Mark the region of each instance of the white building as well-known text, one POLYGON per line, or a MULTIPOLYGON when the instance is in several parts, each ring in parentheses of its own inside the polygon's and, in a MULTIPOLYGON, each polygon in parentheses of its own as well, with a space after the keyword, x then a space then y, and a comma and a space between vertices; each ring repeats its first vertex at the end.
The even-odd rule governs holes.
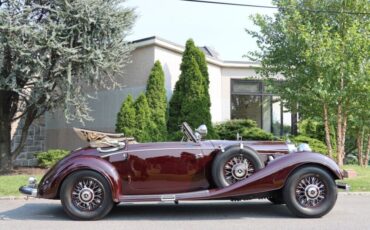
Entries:
MULTIPOLYGON (((209 91, 211 98, 211 113, 213 122, 219 122, 237 118, 248 118, 256 121, 260 127, 277 135, 282 134, 282 124, 290 126, 291 118, 289 113, 282 113, 282 109, 279 101, 271 102, 278 97, 264 93, 263 85, 256 73, 259 63, 249 62, 225 61, 219 59, 217 53, 208 47, 200 47, 205 52, 207 61, 210 83, 209 91)), ((150 37, 134 41, 135 49, 132 53, 132 62, 126 67, 124 76, 121 81, 125 87, 121 89, 106 91, 101 91, 97 93, 96 99, 91 101, 91 106, 92 110, 91 115, 95 120, 92 122, 86 122, 85 128, 106 131, 114 131, 115 127, 116 117, 122 102, 129 93, 136 97, 141 93, 145 91, 147 81, 150 71, 157 59, 161 62, 165 75, 165 82, 168 101, 171 97, 175 84, 179 77, 180 73, 180 64, 184 47, 161 38, 155 37, 150 37)), ((56 148, 71 149, 82 145, 72 130, 73 126, 82 127, 80 123, 75 122, 67 124, 61 111, 53 114, 47 113, 45 120, 46 149, 56 148)))

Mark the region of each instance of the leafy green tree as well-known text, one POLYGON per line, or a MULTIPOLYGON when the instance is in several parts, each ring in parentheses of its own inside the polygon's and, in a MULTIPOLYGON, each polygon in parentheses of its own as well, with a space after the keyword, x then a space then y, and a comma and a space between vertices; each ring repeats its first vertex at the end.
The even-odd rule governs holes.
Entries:
POLYGON ((151 113, 151 118, 155 126, 155 128, 150 132, 152 136, 152 141, 162 141, 166 140, 167 136, 167 123, 166 119, 167 109, 167 104, 165 84, 165 79, 164 74, 161 63, 158 61, 156 61, 150 73, 147 85, 146 92, 146 96, 151 113))
POLYGON ((152 141, 152 137, 151 132, 155 127, 155 126, 151 119, 150 107, 149 106, 145 95, 143 92, 136 100, 134 104, 136 111, 136 124, 135 137, 138 141, 143 142, 147 142, 152 141))
MULTIPOLYGON (((275 0, 274 4, 278 5, 278 12, 274 18, 258 15, 253 18, 254 22, 259 28, 261 32, 248 31, 257 41, 260 51, 255 52, 250 55, 252 59, 261 61, 262 65, 260 73, 270 80, 273 75, 280 74, 284 75, 284 80, 276 84, 272 81, 274 90, 279 94, 293 112, 298 111, 306 117, 320 117, 324 124, 325 130, 325 136, 329 157, 333 156, 331 133, 336 132, 337 160, 339 165, 343 164, 345 141, 348 117, 352 114, 351 105, 360 99, 360 95, 368 93, 366 89, 369 85, 369 53, 370 41, 368 37, 370 30, 369 16, 365 14, 352 14, 347 12, 369 12, 370 5, 368 1, 353 0, 355 1, 337 0, 331 1, 275 0), (337 126, 335 130, 330 128, 333 124, 337 126)), ((361 103, 370 104, 369 100, 361 103)))
POLYGON ((128 61, 131 48, 125 40, 133 24, 135 17, 133 10, 123 7, 124 0, 87 0, 63 1, 29 0, 25 1, 13 0, 1 1, 0 0, 0 171, 9 171, 12 167, 11 163, 21 151, 27 138, 28 130, 33 121, 48 111, 58 108, 64 108, 67 120, 76 119, 82 121, 89 118, 88 100, 91 89, 111 88, 117 85, 115 77, 122 69, 128 61), (19 119, 24 119, 20 145, 11 153, 11 123, 19 119))
POLYGON ((131 94, 129 94, 122 104, 120 110, 117 115, 116 130, 116 132, 123 132, 125 136, 133 136, 135 135, 136 127, 136 110, 134 106, 134 102, 133 98, 131 94))
POLYGON ((182 62, 180 67, 181 73, 179 79, 176 83, 174 92, 169 104, 169 109, 168 130, 172 137, 177 137, 177 135, 173 135, 179 130, 179 126, 183 121, 187 121, 192 127, 197 127, 202 124, 206 124, 209 131, 209 137, 215 137, 215 133, 211 123, 210 104, 210 100, 208 90, 208 86, 209 82, 208 77, 208 72, 205 60, 205 56, 201 52, 194 44, 193 40, 189 39, 186 44, 185 50, 183 54, 182 62))

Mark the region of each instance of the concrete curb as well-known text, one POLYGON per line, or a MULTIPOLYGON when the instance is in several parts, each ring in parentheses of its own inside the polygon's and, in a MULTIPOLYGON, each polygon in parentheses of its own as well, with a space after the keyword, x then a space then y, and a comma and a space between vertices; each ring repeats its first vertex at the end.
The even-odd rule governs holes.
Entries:
POLYGON ((6 196, 4 197, 0 197, 0 201, 3 200, 33 200, 38 198, 23 196, 6 196))
MULTIPOLYGON (((0 201, 5 200, 34 200, 39 199, 34 197, 20 196, 6 196, 4 197, 0 197, 0 201)), ((342 196, 370 196, 370 192, 343 192, 339 191, 338 194, 342 196)))
POLYGON ((347 195, 362 196, 370 196, 370 192, 339 192, 340 195, 347 195))

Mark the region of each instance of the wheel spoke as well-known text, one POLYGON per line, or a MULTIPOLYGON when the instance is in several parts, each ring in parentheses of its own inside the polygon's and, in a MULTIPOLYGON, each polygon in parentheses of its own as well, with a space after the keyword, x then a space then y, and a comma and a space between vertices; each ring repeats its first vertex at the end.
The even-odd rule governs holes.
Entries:
POLYGON ((233 184, 239 181, 243 180, 253 174, 255 171, 254 165, 243 155, 241 153, 240 155, 232 157, 225 163, 223 170, 225 179, 229 185, 233 184))
POLYGON ((80 209, 82 211, 93 211, 97 209, 101 204, 104 197, 102 186, 96 179, 92 178, 83 178, 79 180, 78 180, 73 187, 71 195, 72 201, 72 202, 76 208, 80 209))
POLYGON ((322 201, 325 200, 326 196, 326 188, 324 184, 319 177, 313 176, 307 176, 307 177, 300 179, 296 187, 295 191, 297 200, 300 205, 307 208, 313 208, 321 204, 322 201))

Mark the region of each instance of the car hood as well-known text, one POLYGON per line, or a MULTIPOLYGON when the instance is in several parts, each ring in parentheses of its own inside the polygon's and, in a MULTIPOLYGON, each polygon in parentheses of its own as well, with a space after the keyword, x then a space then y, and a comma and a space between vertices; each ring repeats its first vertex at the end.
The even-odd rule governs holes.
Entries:
POLYGON ((242 142, 244 146, 247 146, 253 149, 259 153, 263 153, 267 154, 272 153, 270 154, 277 153, 281 153, 285 154, 289 153, 288 147, 286 143, 283 141, 241 141, 221 140, 213 140, 209 141, 214 145, 215 148, 219 147, 226 148, 230 146, 240 145, 242 142))

